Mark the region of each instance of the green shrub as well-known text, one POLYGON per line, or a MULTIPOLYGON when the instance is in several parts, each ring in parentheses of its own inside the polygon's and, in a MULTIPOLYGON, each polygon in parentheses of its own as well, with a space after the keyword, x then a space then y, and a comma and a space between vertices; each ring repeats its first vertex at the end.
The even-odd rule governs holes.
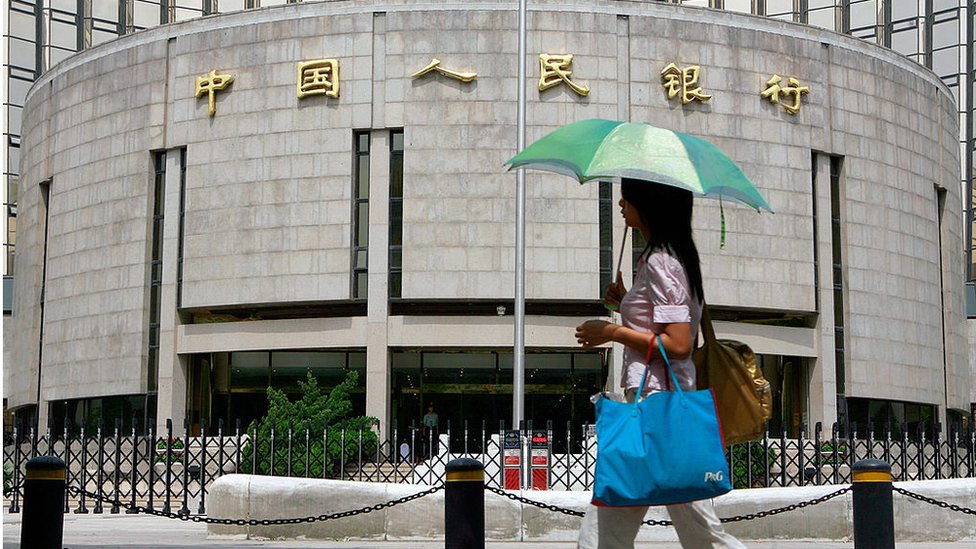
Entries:
POLYGON ((184 443, 181 438, 170 438, 168 446, 165 438, 158 439, 155 445, 155 462, 165 462, 168 456, 171 462, 182 462, 184 450, 184 443), (169 451, 166 450, 169 446, 169 451))
POLYGON ((834 453, 835 445, 834 441, 828 440, 821 443, 820 450, 821 459, 823 464, 833 465, 846 463, 848 447, 846 442, 840 441, 836 443, 837 457, 836 463, 835 464, 834 453))
POLYGON ((749 488, 765 482, 766 471, 778 460, 778 452, 773 447, 765 448, 761 442, 753 441, 747 443, 734 445, 731 450, 731 469, 733 480, 733 488, 749 488), (750 468, 752 477, 752 485, 750 485, 749 478, 750 468))
POLYGON ((258 421, 250 424, 246 432, 251 437, 257 427, 256 455, 254 440, 249 440, 242 448, 241 472, 269 475, 311 477, 333 476, 339 472, 340 463, 358 461, 361 455, 364 461, 375 455, 378 441, 372 427, 378 422, 374 417, 347 417, 353 412, 349 394, 356 385, 359 373, 350 371, 344 380, 326 395, 319 388, 316 380, 309 371, 305 382, 298 382, 302 397, 294 402, 289 401, 283 391, 269 387, 267 391, 269 405, 267 414, 258 421), (323 441, 323 426, 328 426, 327 440, 323 441), (288 433, 290 427, 292 433, 290 459, 288 433), (308 444, 305 438, 306 426, 309 430, 308 444), (327 450, 323 450, 323 444, 327 444, 327 450))
POLYGON ((8 462, 4 462, 3 467, 3 495, 6 496, 10 494, 13 488, 12 482, 14 470, 12 465, 8 462))

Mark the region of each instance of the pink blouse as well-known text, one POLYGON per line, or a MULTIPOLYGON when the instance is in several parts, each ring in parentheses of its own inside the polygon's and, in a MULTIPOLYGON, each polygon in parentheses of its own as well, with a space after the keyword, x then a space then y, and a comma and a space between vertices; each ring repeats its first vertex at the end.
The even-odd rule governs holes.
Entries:
MULTIPOLYGON (((623 325, 641 332, 662 333, 668 323, 690 323, 692 339, 698 334, 702 310, 702 304, 693 294, 688 277, 683 265, 673 256, 665 252, 658 250, 640 259, 635 279, 632 287, 621 300, 620 311, 623 325)), ((645 355, 625 345, 623 355, 623 373, 620 386, 625 389, 638 387, 645 368, 645 355)), ((694 390, 696 377, 694 364, 690 356, 685 359, 676 359, 669 357, 677 378, 683 389, 694 390)), ((663 358, 653 358, 644 389, 655 390, 665 390, 669 385, 666 381, 665 364, 663 358)))

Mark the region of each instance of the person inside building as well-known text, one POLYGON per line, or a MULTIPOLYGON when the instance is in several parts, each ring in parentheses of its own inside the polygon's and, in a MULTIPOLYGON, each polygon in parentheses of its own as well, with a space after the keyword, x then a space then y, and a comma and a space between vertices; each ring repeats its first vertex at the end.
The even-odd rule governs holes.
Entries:
POLYGON ((422 425, 423 443, 426 449, 425 457, 429 459, 438 454, 439 444, 438 414, 434 411, 434 407, 433 403, 428 403, 427 412, 422 419, 422 425))
MULTIPOLYGON (((654 343, 659 334, 680 385, 686 390, 695 390, 695 369, 691 356, 703 308, 703 289, 699 255, 691 233, 693 198, 689 191, 661 184, 624 178, 622 182, 620 206, 626 225, 640 231, 647 243, 638 261, 633 287, 628 291, 624 288, 620 274, 607 291, 605 303, 619 306, 622 325, 600 320, 589 320, 576 328, 576 339, 585 350, 611 341, 624 345, 621 385, 629 402, 633 402, 639 390, 642 395, 667 389, 665 363, 654 343), (639 387, 650 349, 650 369, 644 387, 639 387)), ((609 549, 632 548, 648 507, 611 507, 590 505, 583 519, 577 545, 582 549, 609 549)), ((667 505, 667 509, 683 548, 690 549, 744 549, 743 544, 725 532, 710 499, 683 504, 667 505)))

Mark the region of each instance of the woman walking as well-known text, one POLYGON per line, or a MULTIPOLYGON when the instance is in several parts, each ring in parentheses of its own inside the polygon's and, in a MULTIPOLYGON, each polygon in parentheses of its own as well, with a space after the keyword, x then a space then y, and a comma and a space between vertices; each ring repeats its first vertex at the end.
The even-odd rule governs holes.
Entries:
MULTIPOLYGON (((608 290, 605 300, 608 304, 619 304, 622 325, 600 320, 589 320, 576 328, 576 339, 585 350, 609 342, 624 344, 622 386, 629 402, 655 391, 671 390, 663 358, 654 344, 656 337, 660 337, 678 381, 685 390, 695 390, 695 367, 691 358, 695 337, 698 332, 704 300, 699 255, 693 239, 691 226, 693 201, 692 192, 665 185, 624 178, 622 182, 620 207, 627 226, 639 230, 647 242, 638 262, 633 286, 628 292, 624 288, 620 274, 608 290), (644 387, 639 387, 648 359, 651 366, 644 387)), ((632 548, 648 507, 608 507, 591 505, 583 518, 578 544, 580 549, 607 549, 632 548)), ((666 506, 683 548, 690 549, 707 549, 712 548, 745 549, 738 540, 726 533, 714 511, 711 499, 666 506)))

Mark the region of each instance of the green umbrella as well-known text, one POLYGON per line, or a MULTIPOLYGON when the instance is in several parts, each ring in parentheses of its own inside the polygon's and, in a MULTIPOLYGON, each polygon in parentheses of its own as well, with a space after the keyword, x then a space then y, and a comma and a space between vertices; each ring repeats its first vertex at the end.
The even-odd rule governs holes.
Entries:
POLYGON ((759 210, 772 211, 755 186, 732 160, 716 146, 699 138, 646 124, 598 119, 589 119, 566 125, 543 137, 506 162, 513 169, 524 167, 550 171, 575 177, 580 183, 595 179, 632 178, 670 185, 688 190, 698 195, 731 198, 759 210))

